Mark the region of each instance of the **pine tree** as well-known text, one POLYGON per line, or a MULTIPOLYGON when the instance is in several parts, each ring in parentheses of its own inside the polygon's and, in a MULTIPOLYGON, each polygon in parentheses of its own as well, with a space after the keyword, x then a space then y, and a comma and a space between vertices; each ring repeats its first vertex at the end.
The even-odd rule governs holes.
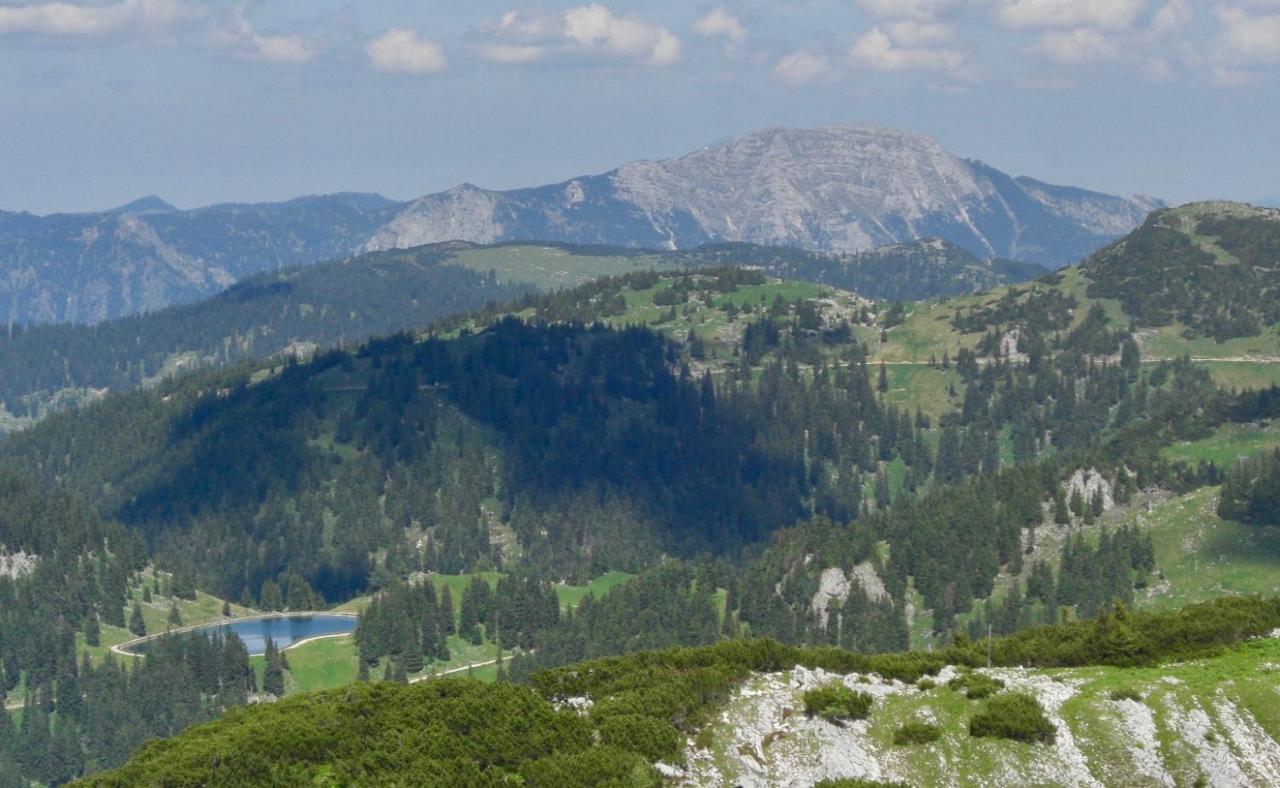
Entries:
POLYGON ((141 607, 139 603, 135 602, 132 609, 128 627, 130 632, 139 637, 146 635, 146 626, 141 607))
POLYGON ((183 621, 175 598, 171 604, 171 607, 168 616, 167 622, 170 627, 182 627, 183 621))
POLYGON ((265 664, 262 687, 263 692, 278 697, 283 697, 285 690, 284 670, 281 658, 281 653, 273 639, 269 635, 266 640, 265 655, 265 664))
POLYGON ((1072 492, 1069 503, 1069 508, 1072 514, 1079 518, 1084 516, 1086 507, 1084 499, 1079 488, 1075 488, 1072 492))
POLYGON ((1065 526, 1070 525, 1071 521, 1070 512, 1066 502, 1066 498, 1061 489, 1055 489, 1053 497, 1053 512, 1054 522, 1058 525, 1065 526))
POLYGON ((95 647, 100 645, 100 632, 101 634, 100 622, 96 611, 91 611, 85 620, 84 629, 86 645, 95 647))

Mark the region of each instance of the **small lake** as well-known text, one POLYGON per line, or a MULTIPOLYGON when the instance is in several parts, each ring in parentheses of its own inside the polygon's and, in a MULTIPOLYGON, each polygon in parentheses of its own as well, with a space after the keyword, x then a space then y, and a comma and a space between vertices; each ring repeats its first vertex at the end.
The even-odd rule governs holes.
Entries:
MULTIPOLYGON (((250 655, 257 655, 265 652, 267 637, 273 638, 278 647, 283 648, 305 639, 319 636, 346 634, 353 632, 357 621, 356 617, 331 614, 312 614, 308 615, 285 615, 220 623, 183 630, 183 634, 192 633, 211 634, 216 632, 224 636, 234 631, 244 643, 250 655)), ((151 640, 147 640, 130 647, 130 653, 143 653, 151 640)))

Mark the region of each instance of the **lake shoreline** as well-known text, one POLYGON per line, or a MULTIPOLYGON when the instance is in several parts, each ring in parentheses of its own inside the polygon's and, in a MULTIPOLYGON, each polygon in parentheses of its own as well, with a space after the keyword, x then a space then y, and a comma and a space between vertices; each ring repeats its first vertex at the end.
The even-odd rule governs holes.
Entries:
MULTIPOLYGON (((110 652, 124 657, 138 658, 145 654, 129 650, 139 645, 169 635, 189 633, 199 630, 257 621, 290 618, 305 618, 324 616, 357 619, 359 615, 355 613, 324 611, 300 611, 298 612, 272 612, 239 617, 221 617, 214 621, 168 629, 160 633, 145 635, 111 646, 110 652)), ((285 650, 318 638, 351 635, 351 632, 309 636, 296 641, 281 649, 285 650)))

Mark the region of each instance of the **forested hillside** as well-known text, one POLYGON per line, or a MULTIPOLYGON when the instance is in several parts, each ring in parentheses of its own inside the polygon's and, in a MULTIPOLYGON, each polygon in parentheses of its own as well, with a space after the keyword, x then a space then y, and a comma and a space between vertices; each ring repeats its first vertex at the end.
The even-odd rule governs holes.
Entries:
MULTIPOLYGON (((909 304, 879 304, 827 285, 774 279, 761 270, 713 266, 718 250, 705 248, 693 270, 636 271, 443 319, 422 331, 389 335, 348 348, 195 371, 49 418, 0 444, 0 465, 46 489, 118 536, 88 539, 55 565, 29 525, 5 542, 5 555, 69 578, 107 561, 111 579, 41 615, 67 621, 55 653, 81 655, 93 622, 123 621, 150 571, 251 607, 297 609, 340 604, 361 614, 355 634, 326 648, 344 667, 333 675, 429 679, 464 652, 498 677, 524 682, 547 668, 642 650, 766 635, 788 645, 835 646, 869 655, 924 645, 963 648, 967 639, 1070 620, 1107 620, 1117 601, 1143 607, 1234 592, 1200 583, 1168 546, 1209 544, 1159 532, 1170 506, 1189 500, 1240 528, 1263 528, 1275 477, 1271 459, 1242 464, 1218 440, 1256 454, 1280 412, 1280 389, 1223 387, 1221 370, 1179 355, 1151 357, 1151 337, 1133 331, 1118 300, 1090 297, 1088 275, 1077 269, 988 294, 909 304), (607 575, 627 580, 597 595, 565 594, 607 575)), ((6 679, 19 697, 51 696, 86 672, 43 669, 18 650, 6 679)), ((205 691, 178 727, 230 707, 205 691)), ((671 735, 630 719, 620 737, 668 743, 671 735)), ((496 250, 467 247, 451 258, 479 268, 496 250)), ((523 246, 518 253, 545 266, 565 250, 523 246)), ((596 264, 590 250, 579 250, 580 271, 596 264)))
POLYGON ((1255 335, 1280 323, 1280 211, 1227 203, 1204 203, 1157 211, 1130 235, 1096 254, 1082 268, 1090 280, 1089 296, 1117 299, 1139 328, 1155 328, 1180 323, 1188 335, 1211 337, 1218 341, 1255 335))
POLYGON ((491 272, 473 271, 448 262, 454 251, 446 245, 434 248, 372 254, 348 260, 254 276, 205 301, 89 326, 65 324, 12 328, 0 338, 0 417, 7 412, 10 425, 29 424, 68 399, 91 399, 107 391, 124 391, 182 371, 293 352, 305 354, 341 343, 355 344, 370 337, 424 325, 436 319, 514 297, 530 289, 526 285, 499 283, 491 272))
POLYGON ((728 265, 760 267, 774 276, 829 284, 877 300, 904 300, 964 293, 1028 279, 1046 272, 1033 264, 980 261, 958 248, 938 241, 924 241, 851 256, 743 244, 708 246, 680 252, 651 252, 610 247, 516 243, 491 246, 451 243, 378 253, 253 276, 204 301, 86 326, 69 324, 14 326, 0 336, 0 432, 28 426, 51 412, 102 396, 105 392, 128 390, 184 371, 286 353, 305 354, 340 344, 354 345, 370 337, 421 328, 438 319, 506 301, 533 290, 550 291, 579 286, 598 277, 641 271, 683 270, 728 265))

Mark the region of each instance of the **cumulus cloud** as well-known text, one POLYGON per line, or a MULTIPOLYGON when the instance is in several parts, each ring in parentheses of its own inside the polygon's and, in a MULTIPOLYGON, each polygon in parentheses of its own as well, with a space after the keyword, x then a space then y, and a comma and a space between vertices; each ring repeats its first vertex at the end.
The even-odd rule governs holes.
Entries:
POLYGON ((904 21, 875 26, 854 41, 848 53, 848 60, 851 65, 883 71, 935 70, 951 72, 959 76, 967 74, 972 70, 968 58, 962 51, 942 46, 933 46, 950 39, 950 30, 944 24, 904 21))
POLYGON ((939 13, 949 8, 955 4, 954 0, 858 0, 858 6, 864 11, 879 18, 900 19, 912 19, 923 20, 932 19, 939 13))
POLYGON ((94 36, 125 31, 152 32, 164 29, 187 13, 189 9, 175 0, 123 0, 103 5, 85 5, 68 2, 42 2, 12 6, 0 4, 0 34, 27 33, 50 35, 94 36))
POLYGON ((241 8, 237 8, 229 19, 213 21, 209 37, 215 46, 229 50, 238 58, 246 60, 280 63, 302 63, 311 60, 316 52, 302 37, 294 35, 270 35, 259 32, 246 17, 241 8))
POLYGON ((630 16, 619 16, 597 2, 556 13, 545 11, 513 11, 505 13, 497 20, 484 23, 478 28, 478 35, 482 40, 473 48, 480 56, 498 63, 528 63, 552 53, 587 55, 633 61, 655 66, 670 65, 680 59, 681 41, 667 29, 630 16))
POLYGON ((369 41, 366 46, 366 51, 372 65, 376 70, 391 73, 422 74, 433 74, 443 72, 447 67, 448 61, 439 45, 420 36, 416 31, 400 28, 393 28, 382 35, 369 41))
POLYGON ((695 21, 693 26, 695 31, 708 38, 721 36, 734 43, 741 41, 746 36, 746 31, 738 18, 722 8, 717 8, 695 21))
POLYGON ((298 63, 310 60, 314 54, 313 48, 301 37, 292 35, 270 35, 259 32, 246 17, 242 8, 220 9, 190 0, 120 0, 116 2, 89 4, 60 1, 0 6, 0 34, 28 34, 76 37, 97 37, 164 36, 166 40, 180 40, 231 52, 240 59, 286 63, 298 63))
POLYGON ((1083 28, 1067 31, 1050 31, 1042 35, 1035 49, 1049 59, 1062 64, 1073 65, 1085 64, 1114 59, 1120 53, 1117 45, 1103 34, 1093 29, 1083 28))
POLYGON ((1150 0, 996 0, 996 16, 1007 27, 1024 29, 1035 28, 1058 28, 1071 29, 1089 27, 1108 29, 1120 29, 1129 27, 1148 5, 1150 0))
POLYGON ((1153 16, 1151 24, 1151 31, 1154 35, 1161 36, 1172 34, 1185 29, 1192 19, 1192 11, 1187 0, 1170 0, 1157 11, 1153 16))
POLYGON ((651 65, 669 65, 679 59, 681 50, 680 40, 664 28, 632 18, 618 16, 602 5, 593 4, 570 9, 565 15, 565 35, 585 49, 640 59, 651 65))
MULTIPOLYGON (((1280 62, 1280 14, 1256 14, 1247 9, 1237 6, 1223 6, 1216 10, 1220 28, 1217 40, 1220 56, 1233 62, 1262 63, 1280 62)), ((1280 10, 1280 3, 1275 3, 1276 10, 1280 10)))
POLYGON ((812 53, 802 49, 791 53, 781 58, 776 64, 773 70, 774 76, 781 81, 794 85, 804 84, 826 76, 830 70, 830 64, 828 59, 825 55, 812 53))

